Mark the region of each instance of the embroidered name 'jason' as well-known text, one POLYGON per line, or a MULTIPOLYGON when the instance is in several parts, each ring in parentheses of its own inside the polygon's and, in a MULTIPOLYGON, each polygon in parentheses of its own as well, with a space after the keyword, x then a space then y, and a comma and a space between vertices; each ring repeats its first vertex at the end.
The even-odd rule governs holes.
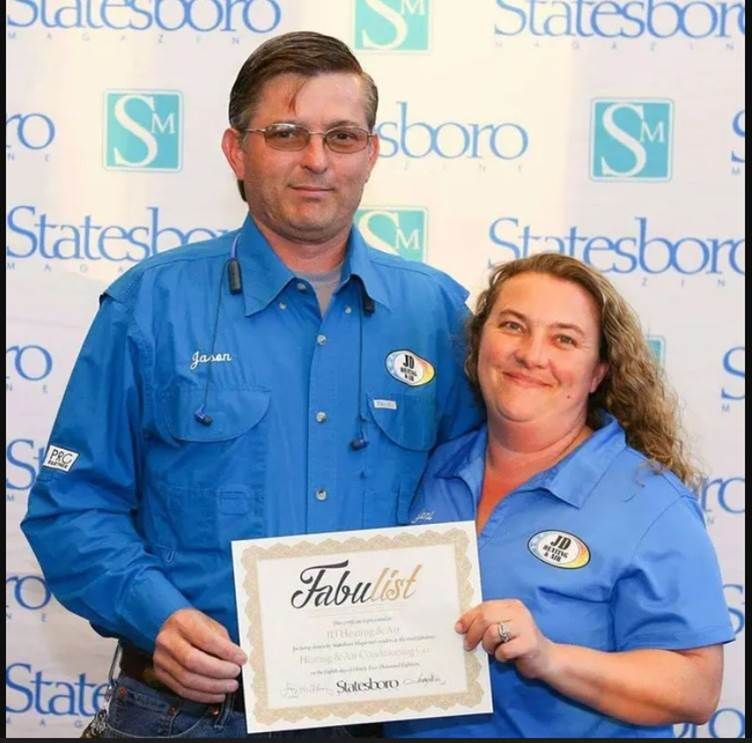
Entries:
POLYGON ((228 362, 232 360, 232 356, 230 353, 202 354, 198 351, 195 351, 191 358, 190 370, 194 370, 201 364, 217 362, 228 362))

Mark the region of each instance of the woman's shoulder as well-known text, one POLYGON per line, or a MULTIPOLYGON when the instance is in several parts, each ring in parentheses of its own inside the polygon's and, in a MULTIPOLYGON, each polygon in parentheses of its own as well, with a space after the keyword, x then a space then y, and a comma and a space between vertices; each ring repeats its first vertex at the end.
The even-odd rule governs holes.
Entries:
POLYGON ((442 443, 432 451, 425 473, 425 477, 450 477, 475 459, 483 460, 487 437, 487 430, 485 424, 458 437, 442 443))
POLYGON ((624 450, 617 456, 603 478, 598 489, 604 493, 608 493, 613 501, 621 502, 625 509, 631 510, 635 508, 647 519, 657 518, 669 511, 690 512, 693 517, 702 516, 697 494, 688 487, 669 469, 651 460, 642 453, 626 445, 624 450))

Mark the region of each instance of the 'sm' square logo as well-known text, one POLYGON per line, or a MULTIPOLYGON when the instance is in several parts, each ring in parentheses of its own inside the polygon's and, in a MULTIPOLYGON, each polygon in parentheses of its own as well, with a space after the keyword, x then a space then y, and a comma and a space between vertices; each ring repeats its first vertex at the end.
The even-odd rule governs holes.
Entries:
POLYGON ((591 127, 591 177, 596 180, 642 180, 651 181, 670 180, 671 174, 673 123, 673 103, 668 100, 645 99, 593 100, 591 127))
POLYGON ((182 98, 180 93, 167 91, 107 91, 105 95, 104 144, 104 164, 107 169, 162 171, 175 171, 181 169, 182 131, 182 98))
POLYGON ((355 222, 365 241, 373 247, 386 252, 398 255, 409 260, 424 261, 426 252, 427 210, 420 208, 386 207, 365 207, 357 210, 355 217, 355 222))
POLYGON ((359 50, 376 51, 426 51, 429 47, 430 6, 431 0, 355 0, 355 37, 354 48, 359 50))
POLYGON ((665 361, 665 339, 663 336, 649 335, 646 338, 649 348, 655 359, 659 365, 664 365, 665 361))

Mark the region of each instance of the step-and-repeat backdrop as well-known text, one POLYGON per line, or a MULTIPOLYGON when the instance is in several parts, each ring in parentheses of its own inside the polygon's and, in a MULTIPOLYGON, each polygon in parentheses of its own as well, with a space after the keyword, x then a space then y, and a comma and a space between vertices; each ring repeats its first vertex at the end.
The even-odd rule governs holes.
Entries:
POLYGON ((55 602, 18 527, 70 371, 105 285, 148 256, 240 226, 245 212, 220 149, 230 87, 243 60, 267 37, 291 30, 310 29, 335 35, 349 44, 380 87, 378 130, 383 150, 355 220, 373 246, 442 268, 478 295, 491 264, 545 250, 570 254, 605 271, 638 310, 651 342, 681 398, 686 428, 707 476, 700 500, 719 556, 736 641, 727 648, 722 701, 708 725, 676 725, 680 737, 740 737, 744 730, 744 439, 742 417, 745 402, 744 325, 744 3, 718 0, 167 0, 8 0, 6 4, 7 82, 6 126, 7 410, 6 727, 13 737, 75 737, 102 703, 113 644, 55 602))

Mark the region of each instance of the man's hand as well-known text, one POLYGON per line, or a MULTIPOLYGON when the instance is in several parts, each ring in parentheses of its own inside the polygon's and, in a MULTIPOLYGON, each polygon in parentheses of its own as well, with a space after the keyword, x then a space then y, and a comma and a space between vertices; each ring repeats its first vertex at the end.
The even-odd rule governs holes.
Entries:
POLYGON ((247 659, 241 648, 232 642, 225 627, 196 609, 186 608, 175 612, 166 619, 156 639, 153 658, 156 677, 178 695, 197 702, 210 703, 222 703, 226 694, 238 690, 237 677, 247 659))

